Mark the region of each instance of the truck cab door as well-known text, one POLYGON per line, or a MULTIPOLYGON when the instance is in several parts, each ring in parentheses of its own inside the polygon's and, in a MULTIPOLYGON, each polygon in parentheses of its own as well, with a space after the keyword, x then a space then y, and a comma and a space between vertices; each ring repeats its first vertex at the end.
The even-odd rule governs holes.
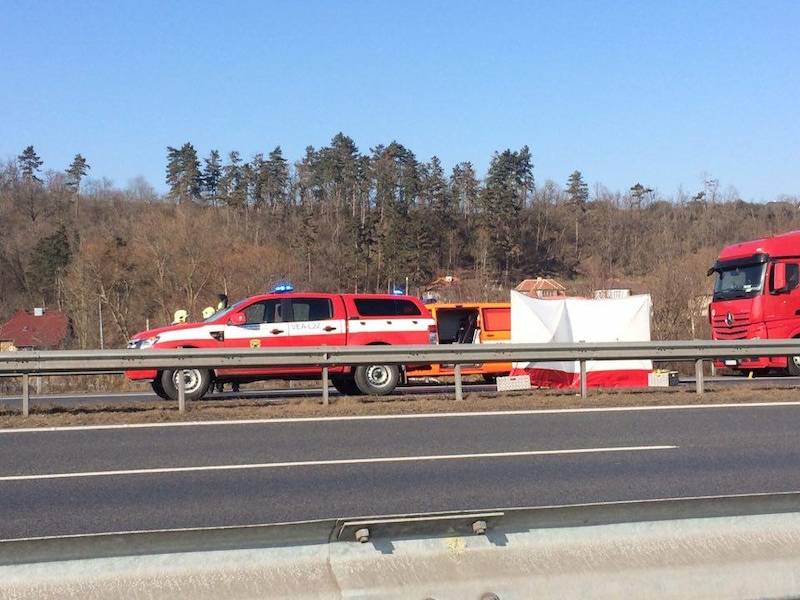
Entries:
POLYGON ((787 338, 796 335, 800 327, 800 262, 782 261, 785 269, 785 284, 783 288, 776 290, 775 271, 776 262, 771 266, 769 274, 769 295, 766 299, 768 304, 764 308, 768 331, 768 338, 787 338))
MULTIPOLYGON (((285 312, 288 307, 285 300, 279 298, 259 301, 253 303, 239 311, 246 315, 245 323, 241 325, 228 324, 224 326, 224 337, 221 341, 222 347, 231 348, 255 348, 284 347, 288 345, 288 325, 284 319, 285 312)), ((217 371, 221 375, 235 375, 239 376, 260 375, 268 375, 277 372, 277 368, 258 368, 221 369, 217 371)))
MULTIPOLYGON (((343 304, 339 298, 322 295, 294 296, 289 300, 289 310, 287 314, 287 326, 290 346, 297 347, 345 346, 347 340, 346 331, 346 323, 343 304)), ((302 367, 297 370, 302 373, 315 374, 322 372, 320 367, 302 367)))

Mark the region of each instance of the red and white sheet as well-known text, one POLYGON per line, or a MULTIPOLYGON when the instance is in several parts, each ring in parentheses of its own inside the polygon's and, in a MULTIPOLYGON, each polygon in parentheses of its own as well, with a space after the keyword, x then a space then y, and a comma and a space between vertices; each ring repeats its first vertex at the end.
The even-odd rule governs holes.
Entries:
MULTIPOLYGON (((650 341, 651 299, 649 295, 638 295, 625 298, 592 300, 579 298, 570 298, 546 300, 532 298, 518 292, 511 291, 511 343, 549 343, 650 341)), ((627 360, 623 361, 587 361, 587 383, 593 387, 648 387, 648 375, 652 370, 652 362, 648 360, 627 360)), ((542 362, 514 363, 512 375, 529 375, 532 385, 542 387, 578 387, 580 369, 578 361, 562 362, 542 362)))

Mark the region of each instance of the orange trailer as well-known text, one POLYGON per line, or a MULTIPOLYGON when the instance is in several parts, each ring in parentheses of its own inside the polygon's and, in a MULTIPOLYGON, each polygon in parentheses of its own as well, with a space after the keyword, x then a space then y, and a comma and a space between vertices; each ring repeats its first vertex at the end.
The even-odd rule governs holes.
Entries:
MULTIPOLYGON (((484 344, 510 341, 510 303, 470 303, 436 304, 427 305, 437 324, 439 344, 464 344, 479 343, 484 344)), ((489 381, 500 375, 507 375, 511 370, 511 363, 462 364, 462 375, 481 375, 489 381)), ((408 368, 407 377, 441 377, 454 375, 454 364, 435 364, 422 367, 408 368)))

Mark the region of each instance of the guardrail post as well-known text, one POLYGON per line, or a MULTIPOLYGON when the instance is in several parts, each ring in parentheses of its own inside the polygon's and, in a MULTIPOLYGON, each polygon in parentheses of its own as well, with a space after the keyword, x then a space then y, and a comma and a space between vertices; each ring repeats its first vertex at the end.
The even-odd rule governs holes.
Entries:
POLYGON ((580 360, 580 394, 581 398, 587 398, 588 392, 587 371, 586 360, 580 360))
POLYGON ((29 416, 29 401, 30 395, 29 380, 29 376, 27 373, 22 375, 22 415, 25 417, 29 416))
POLYGON ((183 370, 177 371, 178 377, 177 381, 178 401, 178 408, 180 413, 184 413, 186 409, 185 388, 185 376, 183 370))
POLYGON ((322 370, 322 391, 323 405, 328 406, 329 404, 329 386, 328 367, 324 366, 322 370))
POLYGON ((456 363, 454 370, 455 392, 455 396, 457 401, 463 400, 462 382, 461 371, 461 365, 456 363))
POLYGON ((695 362, 696 391, 697 394, 700 395, 704 394, 704 375, 703 360, 698 358, 695 362))

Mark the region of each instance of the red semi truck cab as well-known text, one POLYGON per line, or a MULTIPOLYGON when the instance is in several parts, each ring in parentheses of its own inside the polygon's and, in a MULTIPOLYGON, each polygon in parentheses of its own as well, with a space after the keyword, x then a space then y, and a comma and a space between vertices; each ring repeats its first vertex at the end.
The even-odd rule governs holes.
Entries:
MULTIPOLYGON (((716 340, 800 338, 800 230, 776 236, 737 244, 723 248, 718 259, 708 273, 716 275, 713 297, 709 309, 712 338, 716 340)), ((717 366, 746 371, 770 369, 779 369, 794 375, 800 375, 800 357, 762 357, 758 359, 717 361, 717 366)))
MULTIPOLYGON (((415 297, 396 295, 304 293, 268 293, 251 297, 218 312, 202 322, 179 324, 137 333, 128 343, 129 349, 203 348, 263 348, 362 345, 417 345, 437 343, 436 325, 429 310, 415 297)), ((228 368, 211 370, 193 369, 183 370, 186 399, 196 399, 204 396, 212 383, 244 383, 270 379, 308 379, 321 377, 321 367, 301 367, 228 368)), ((332 367, 329 371, 334 386, 344 394, 388 394, 399 384, 403 376, 402 368, 392 365, 377 365, 332 367)), ((164 398, 176 399, 178 371, 135 370, 125 373, 132 380, 150 382, 155 393, 164 398)))

